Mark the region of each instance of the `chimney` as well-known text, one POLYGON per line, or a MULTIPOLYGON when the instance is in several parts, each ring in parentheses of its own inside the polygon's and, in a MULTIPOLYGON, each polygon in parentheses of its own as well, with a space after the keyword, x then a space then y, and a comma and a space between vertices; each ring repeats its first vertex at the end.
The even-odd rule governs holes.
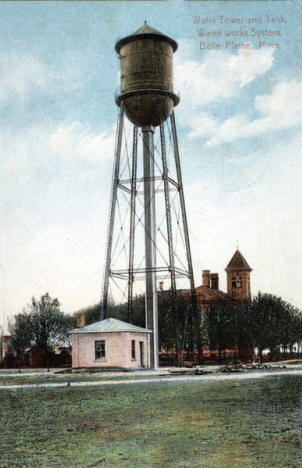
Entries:
POLYGON ((210 270, 202 270, 202 285, 210 288, 210 270))
POLYGON ((218 291, 219 287, 219 277, 218 273, 211 273, 210 277, 211 281, 211 288, 213 289, 217 289, 218 291))
POLYGON ((161 281, 159 283, 159 290, 162 291, 164 290, 164 283, 165 282, 161 281))
POLYGON ((83 328, 85 325, 85 314, 83 313, 78 313, 77 316, 77 328, 83 328))

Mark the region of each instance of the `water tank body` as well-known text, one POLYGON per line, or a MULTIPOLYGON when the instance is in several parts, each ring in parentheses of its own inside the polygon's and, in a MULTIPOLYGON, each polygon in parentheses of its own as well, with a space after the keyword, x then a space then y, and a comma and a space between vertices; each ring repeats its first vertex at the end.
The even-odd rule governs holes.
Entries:
POLYGON ((173 90, 173 54, 177 48, 177 44, 174 40, 145 24, 137 32, 118 41, 115 48, 119 55, 120 59, 120 92, 117 97, 118 106, 123 102, 127 116, 129 120, 140 127, 147 126, 152 126, 156 127, 166 120, 179 101, 173 90))

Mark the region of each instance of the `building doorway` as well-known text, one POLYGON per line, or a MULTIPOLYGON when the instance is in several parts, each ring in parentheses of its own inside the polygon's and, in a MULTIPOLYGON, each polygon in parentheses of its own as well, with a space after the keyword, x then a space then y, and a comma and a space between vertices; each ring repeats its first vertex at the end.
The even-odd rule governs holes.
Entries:
POLYGON ((144 342, 139 342, 140 354, 140 367, 145 367, 144 360, 144 342))

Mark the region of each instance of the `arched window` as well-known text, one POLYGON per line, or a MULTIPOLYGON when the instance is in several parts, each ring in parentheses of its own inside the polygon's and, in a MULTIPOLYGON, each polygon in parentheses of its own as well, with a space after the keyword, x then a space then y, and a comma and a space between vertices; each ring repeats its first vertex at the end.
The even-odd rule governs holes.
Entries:
POLYGON ((236 279, 236 286, 237 288, 241 288, 242 286, 242 281, 240 277, 238 276, 236 279))
POLYGON ((232 288, 236 288, 236 278, 234 277, 231 278, 232 288))

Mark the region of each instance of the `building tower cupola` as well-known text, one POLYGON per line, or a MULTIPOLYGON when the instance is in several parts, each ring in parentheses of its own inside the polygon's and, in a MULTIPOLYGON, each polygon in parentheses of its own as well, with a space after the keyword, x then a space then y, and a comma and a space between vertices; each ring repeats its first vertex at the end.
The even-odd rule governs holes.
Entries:
POLYGON ((236 300, 243 301, 249 299, 251 294, 250 291, 250 274, 252 270, 243 256, 239 250, 237 249, 230 261, 225 270, 227 273, 227 292, 229 296, 236 300))

